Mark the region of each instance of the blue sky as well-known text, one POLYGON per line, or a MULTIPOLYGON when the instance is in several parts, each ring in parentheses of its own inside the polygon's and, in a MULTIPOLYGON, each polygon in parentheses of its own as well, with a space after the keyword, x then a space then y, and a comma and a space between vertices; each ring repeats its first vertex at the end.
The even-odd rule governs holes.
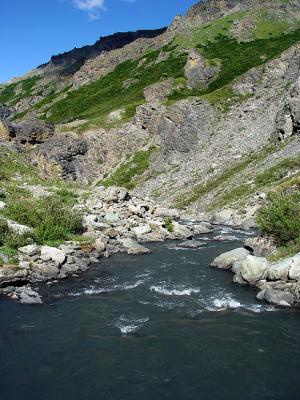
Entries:
POLYGON ((168 25, 176 14, 184 14, 198 0, 1 0, 0 47, 1 52, 0 65, 0 82, 4 82, 13 77, 21 75, 40 64, 49 60, 52 55, 88 44, 92 44, 101 36, 120 31, 157 28, 168 25))

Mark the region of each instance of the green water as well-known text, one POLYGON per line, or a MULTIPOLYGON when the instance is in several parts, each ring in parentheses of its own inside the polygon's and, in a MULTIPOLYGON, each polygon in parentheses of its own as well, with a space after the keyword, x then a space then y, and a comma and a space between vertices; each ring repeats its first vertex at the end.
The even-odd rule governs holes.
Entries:
POLYGON ((233 285, 231 273, 209 268, 209 264, 216 255, 239 246, 242 235, 235 242, 223 243, 214 241, 211 236, 204 240, 205 246, 200 250, 185 250, 178 247, 178 243, 172 242, 151 245, 153 254, 145 256, 130 256, 119 254, 103 260, 81 276, 51 285, 40 285, 39 289, 44 297, 45 304, 41 306, 21 306, 4 298, 0 299, 0 400, 160 400, 164 399, 183 400, 260 400, 264 399, 299 400, 300 358, 300 315, 298 311, 276 309, 255 299, 255 290, 233 285))

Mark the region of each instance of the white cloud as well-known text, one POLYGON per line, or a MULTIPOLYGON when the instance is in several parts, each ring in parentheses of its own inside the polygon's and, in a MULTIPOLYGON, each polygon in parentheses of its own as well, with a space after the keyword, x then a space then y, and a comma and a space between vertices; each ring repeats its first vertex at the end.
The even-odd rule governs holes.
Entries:
POLYGON ((74 5, 80 10, 88 12, 90 19, 98 19, 100 15, 99 16, 99 11, 102 10, 106 10, 105 5, 105 0, 74 0, 74 5))
MULTIPOLYGON (((107 9, 105 5, 106 0, 72 0, 75 7, 80 10, 84 11, 88 13, 90 19, 93 20, 98 19, 100 16, 100 11, 106 11, 107 9)), ((136 0, 120 0, 131 4, 132 4, 136 2, 136 0)), ((65 0, 60 0, 63 1, 65 0)))

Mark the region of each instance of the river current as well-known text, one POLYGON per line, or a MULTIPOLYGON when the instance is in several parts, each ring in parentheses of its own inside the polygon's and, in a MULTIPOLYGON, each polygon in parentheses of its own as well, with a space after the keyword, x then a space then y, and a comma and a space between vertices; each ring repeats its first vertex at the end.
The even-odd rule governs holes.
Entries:
POLYGON ((144 256, 132 256, 117 254, 94 265, 85 273, 77 277, 49 285, 38 285, 45 303, 40 306, 21 306, 5 298, 0 298, 0 400, 230 400, 299 400, 300 360, 300 313, 296 310, 278 309, 256 300, 255 290, 233 284, 231 272, 210 268, 209 264, 219 254, 242 245, 245 233, 226 230, 222 234, 236 236, 236 241, 220 242, 213 239, 217 233, 196 239, 204 245, 199 249, 182 249, 179 242, 151 243, 152 254, 144 256))

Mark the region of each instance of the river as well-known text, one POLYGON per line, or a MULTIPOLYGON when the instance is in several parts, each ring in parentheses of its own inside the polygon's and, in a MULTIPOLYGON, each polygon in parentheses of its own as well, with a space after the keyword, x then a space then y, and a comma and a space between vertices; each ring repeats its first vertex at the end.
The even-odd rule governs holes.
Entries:
MULTIPOLYGON (((256 300, 255 290, 233 284, 231 272, 210 268, 209 263, 219 254, 241 245, 244 238, 243 232, 234 232, 237 237, 235 242, 217 242, 212 235, 196 239, 204 245, 198 250, 179 248, 179 242, 151 244, 152 254, 144 256, 132 256, 117 254, 94 265, 85 273, 77 277, 49 285, 38 285, 46 304, 39 306, 22 306, 4 298, 0 298, 0 400, 194 400, 295 400, 299 398, 300 356, 300 315, 298 310, 278 309, 256 300)), ((222 234, 233 235, 229 229, 222 234)))

